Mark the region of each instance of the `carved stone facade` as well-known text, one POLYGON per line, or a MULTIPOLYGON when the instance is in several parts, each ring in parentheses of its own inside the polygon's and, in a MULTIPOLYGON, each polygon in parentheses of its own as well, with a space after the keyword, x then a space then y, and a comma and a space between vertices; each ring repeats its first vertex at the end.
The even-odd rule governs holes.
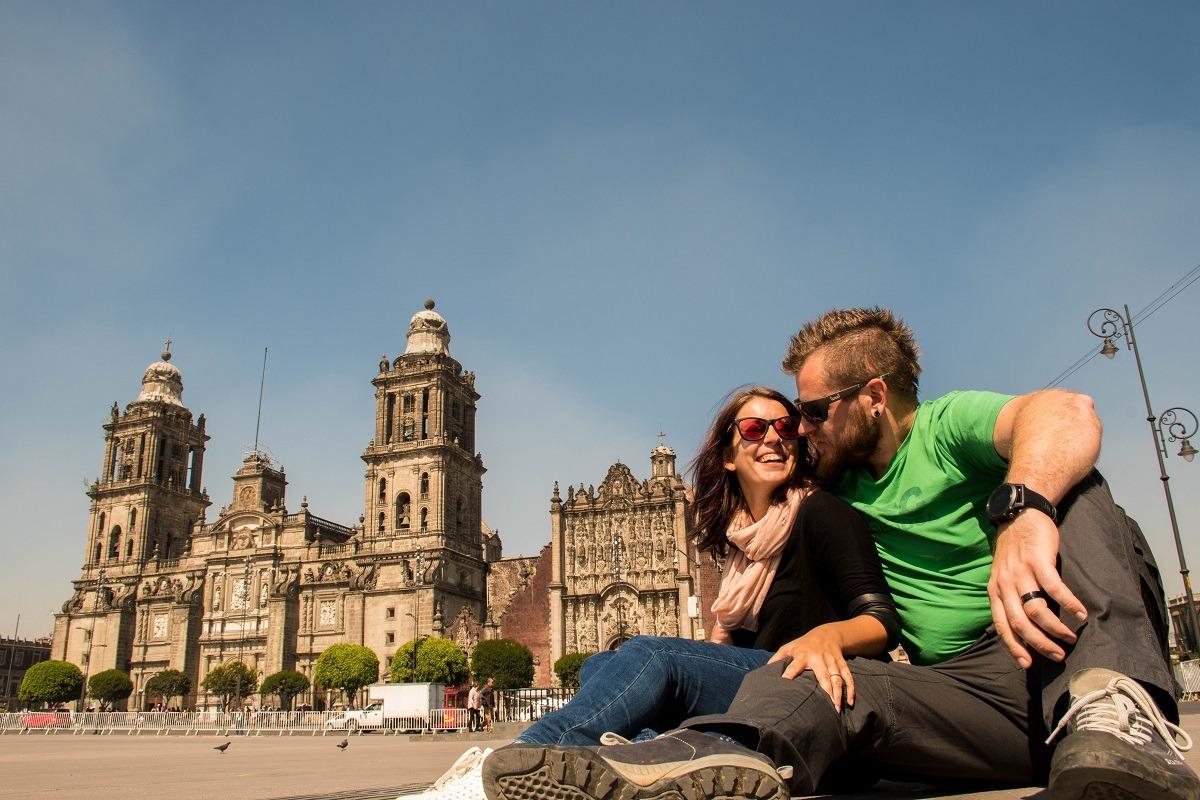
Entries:
MULTIPOLYGON (((480 525, 482 458, 474 452, 475 377, 449 355, 449 329, 430 301, 411 319, 406 352, 393 360, 381 359, 376 377, 376 435, 365 450, 365 513, 356 525, 342 525, 310 513, 306 498, 294 512, 287 509, 285 471, 259 452, 249 454, 233 477, 232 500, 210 524, 204 517, 210 502, 202 482, 206 422, 182 405, 183 378, 166 353, 146 370, 141 395, 122 412, 115 402, 105 425, 105 452, 101 475, 90 487, 89 527, 82 571, 55 622, 53 658, 71 660, 93 673, 113 667, 127 671, 134 682, 136 704, 149 677, 167 668, 182 670, 197 684, 219 663, 238 656, 261 675, 294 668, 310 676, 319 653, 339 641, 363 644, 375 650, 383 667, 399 645, 418 635, 448 636, 471 649, 484 634, 488 560, 500 558, 500 539, 480 525)), ((217 702, 200 693, 200 706, 217 702)))
POLYGON ((622 641, 636 635, 681 636, 687 638, 704 638, 698 598, 701 578, 699 562, 685 525, 685 511, 688 501, 688 489, 676 473, 674 450, 661 444, 650 453, 651 477, 639 482, 625 463, 613 464, 599 487, 569 486, 564 499, 556 483, 551 500, 551 549, 549 591, 549 662, 568 652, 594 652, 618 647, 622 641))

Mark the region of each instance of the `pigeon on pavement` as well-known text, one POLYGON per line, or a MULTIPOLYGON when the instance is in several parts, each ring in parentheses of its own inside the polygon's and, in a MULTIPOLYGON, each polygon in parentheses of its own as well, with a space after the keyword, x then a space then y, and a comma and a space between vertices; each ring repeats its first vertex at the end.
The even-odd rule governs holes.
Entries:
POLYGON ((349 743, 348 738, 343 738, 343 740, 336 745, 339 749, 344 751, 348 747, 349 743))
POLYGON ((213 748, 214 749, 222 753, 223 753, 231 746, 231 741, 226 741, 226 742, 213 748))

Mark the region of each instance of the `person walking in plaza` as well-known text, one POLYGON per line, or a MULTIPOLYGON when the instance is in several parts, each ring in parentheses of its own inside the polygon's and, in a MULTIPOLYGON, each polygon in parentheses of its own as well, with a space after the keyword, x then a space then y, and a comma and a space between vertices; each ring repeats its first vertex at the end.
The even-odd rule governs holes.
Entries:
POLYGON ((483 720, 486 731, 489 733, 493 732, 494 721, 496 705, 495 690, 494 686, 495 682, 493 677, 488 677, 480 693, 480 700, 483 711, 483 720))
POLYGON ((804 326, 793 338, 783 368, 795 376, 803 432, 816 452, 818 477, 866 516, 900 613, 907 664, 850 659, 857 702, 839 709, 824 694, 813 671, 785 681, 783 664, 771 664, 747 675, 727 713, 690 718, 680 729, 652 741, 594 748, 539 747, 523 759, 547 766, 550 779, 527 793, 528 800, 561 796, 642 798, 677 793, 689 799, 730 796, 722 786, 701 779, 717 771, 740 778, 744 792, 758 791, 773 766, 790 773, 790 791, 811 794, 830 765, 848 756, 891 777, 938 783, 1048 784, 1051 800, 1138 798, 1197 800, 1200 780, 1182 759, 1192 740, 1179 728, 1174 681, 1167 660, 1167 622, 1159 573, 1140 528, 1117 507, 1095 466, 1102 430, 1089 397, 1057 389, 1015 396, 957 391, 918 404, 919 353, 911 330, 889 310, 837 309, 804 326))
MULTIPOLYGON (((795 407, 782 394, 761 386, 732 393, 714 421, 692 467, 696 494, 688 514, 700 548, 726 558, 719 593, 712 607, 717 622, 709 642, 639 635, 584 662, 578 694, 563 708, 544 716, 520 735, 514 748, 538 744, 590 744, 672 728, 690 715, 725 710, 746 672, 775 660, 790 659, 790 675, 808 667, 818 673, 831 702, 853 704, 855 688, 844 661, 848 655, 881 655, 898 637, 899 625, 877 556, 862 518, 843 502, 815 486, 795 407)), ((484 788, 478 773, 468 772, 456 782, 444 782, 433 798, 484 798, 484 788)), ((505 785, 505 798, 522 797, 521 778, 505 785)), ((503 762, 512 754, 508 747, 494 754, 503 762)), ((480 751, 481 763, 492 756, 480 751)))
POLYGON ((468 731, 477 731, 481 729, 482 725, 482 706, 480 685, 477 681, 471 684, 468 696, 468 701, 467 705, 469 714, 468 727, 468 731))

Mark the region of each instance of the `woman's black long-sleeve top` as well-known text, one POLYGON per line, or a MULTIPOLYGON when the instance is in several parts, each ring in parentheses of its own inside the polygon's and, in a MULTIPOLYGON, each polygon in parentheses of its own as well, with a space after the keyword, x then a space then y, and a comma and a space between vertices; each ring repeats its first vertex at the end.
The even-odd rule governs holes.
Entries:
POLYGON ((876 549, 864 520, 851 506, 826 491, 817 490, 801 501, 790 537, 782 552, 779 566, 759 614, 758 631, 739 629, 732 632, 733 645, 773 651, 822 624, 849 619, 860 614, 869 614, 879 619, 887 632, 889 650, 899 641, 900 623, 891 595, 884 578, 876 549))

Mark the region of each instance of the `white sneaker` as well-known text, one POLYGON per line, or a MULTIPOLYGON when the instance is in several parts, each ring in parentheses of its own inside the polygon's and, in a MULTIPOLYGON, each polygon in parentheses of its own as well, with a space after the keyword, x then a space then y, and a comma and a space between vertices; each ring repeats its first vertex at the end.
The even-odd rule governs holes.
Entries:
POLYGON ((486 800, 482 780, 482 766, 485 758, 493 752, 491 748, 481 749, 477 747, 472 747, 462 754, 444 775, 438 778, 430 788, 421 793, 413 795, 402 795, 396 800, 486 800))

